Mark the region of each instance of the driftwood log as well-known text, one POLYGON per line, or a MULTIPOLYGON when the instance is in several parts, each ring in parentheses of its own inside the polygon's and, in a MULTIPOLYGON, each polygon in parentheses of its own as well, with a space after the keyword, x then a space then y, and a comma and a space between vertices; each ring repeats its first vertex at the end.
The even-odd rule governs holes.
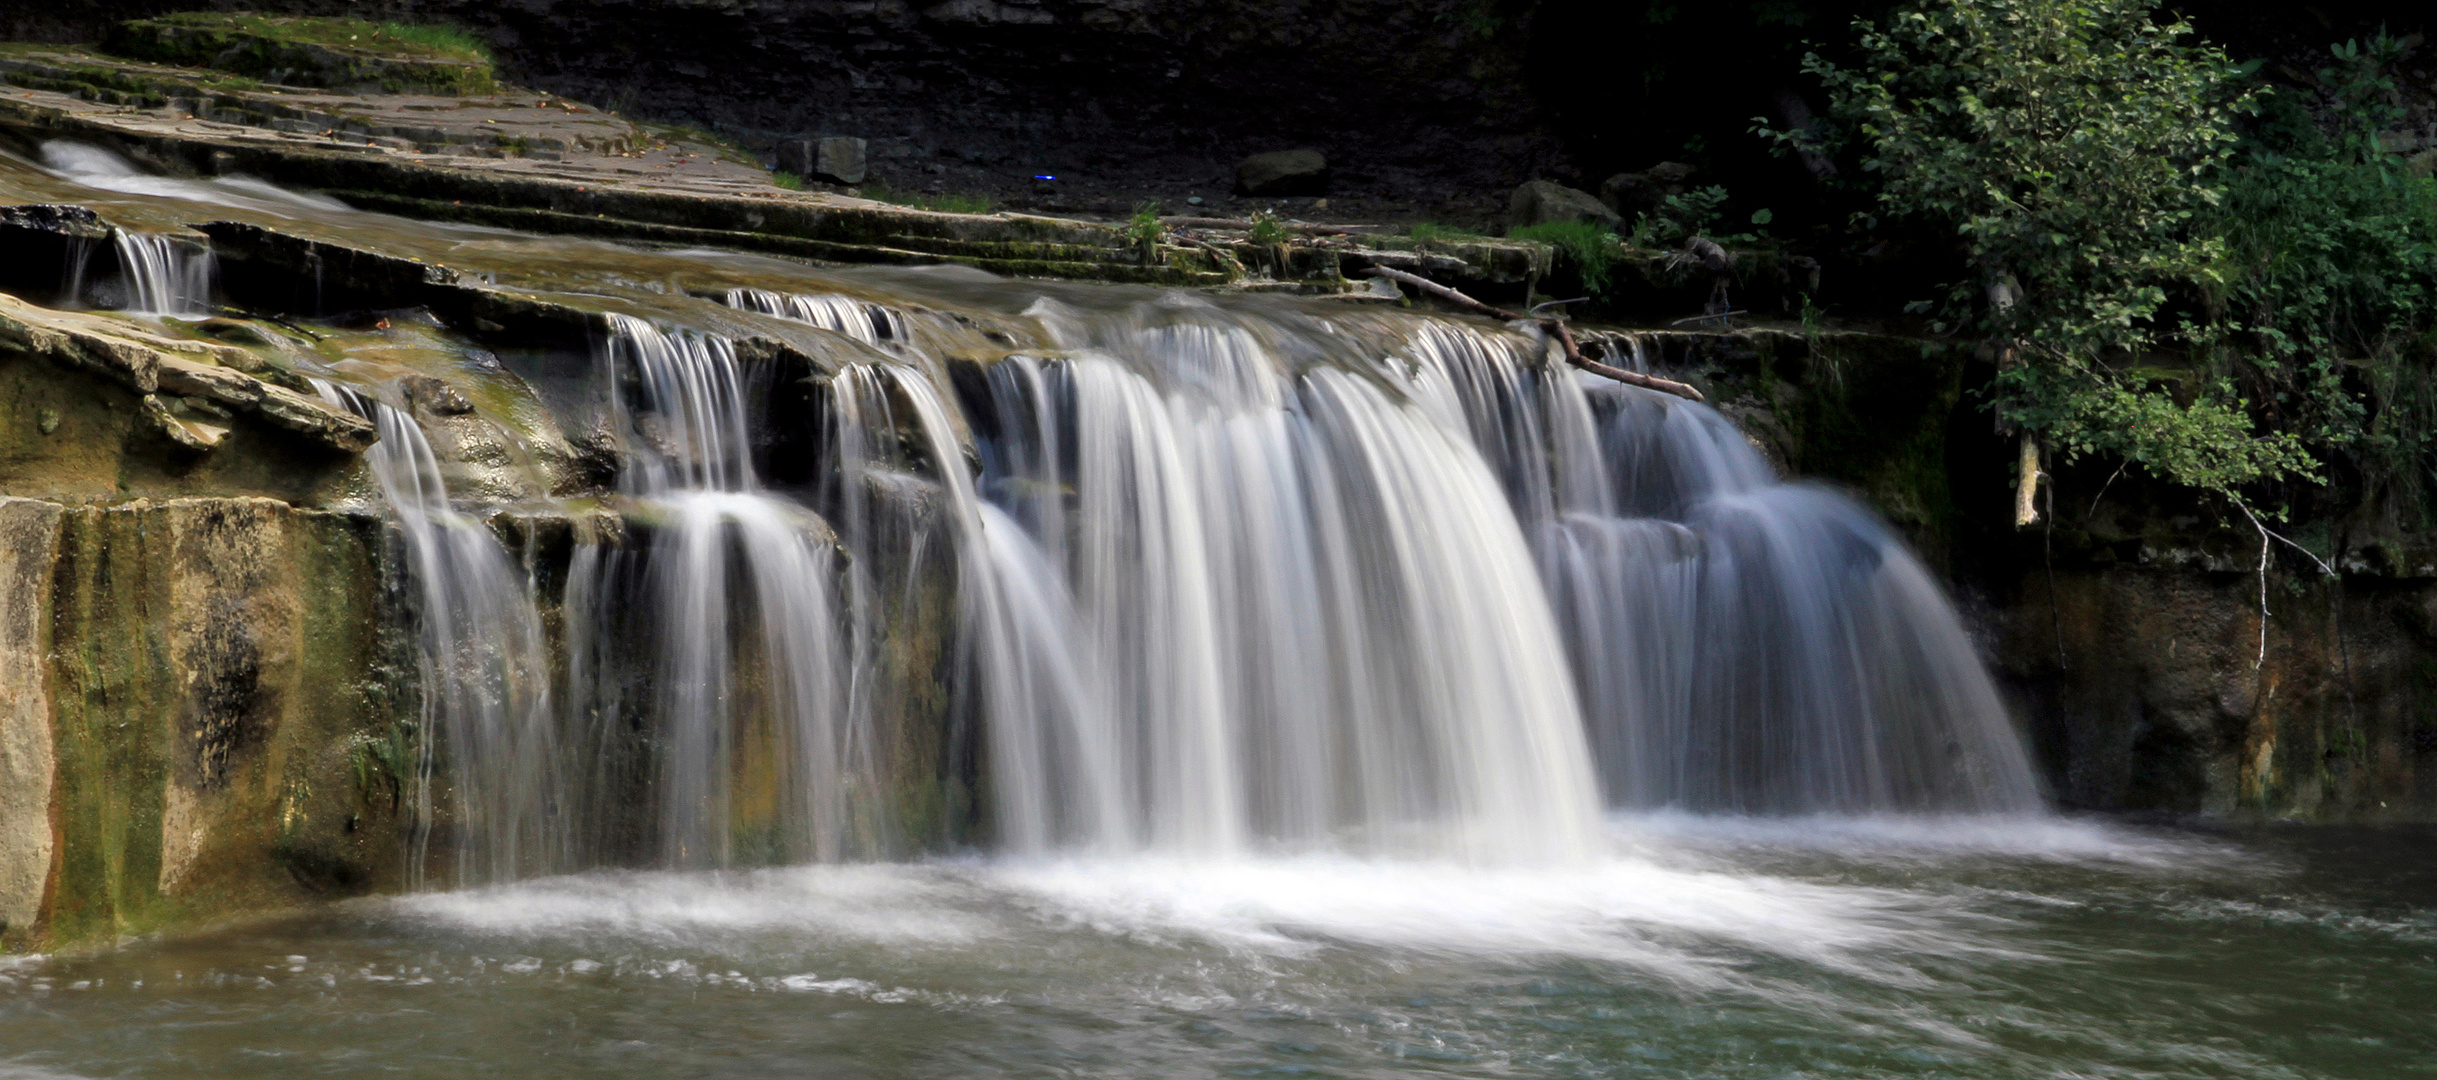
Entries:
MULTIPOLYGON (((1582 353, 1562 318, 1541 318, 1535 320, 1558 341, 1568 362, 1577 368, 1627 384, 1671 394, 1696 402, 1704 402, 1705 398, 1697 389, 1685 383, 1629 371, 1589 359, 1582 353)), ((1526 321, 1526 316, 1484 303, 1458 290, 1407 272, 1376 266, 1366 271, 1369 275, 1406 284, 1463 308, 1505 321, 1526 321)))
MULTIPOLYGON (((1254 226, 1253 220, 1187 216, 1169 216, 1159 218, 1161 224, 1176 228, 1248 231, 1254 226)), ((1379 231, 1384 226, 1310 223, 1292 223, 1279 221, 1281 231, 1310 236, 1351 235, 1379 231)))

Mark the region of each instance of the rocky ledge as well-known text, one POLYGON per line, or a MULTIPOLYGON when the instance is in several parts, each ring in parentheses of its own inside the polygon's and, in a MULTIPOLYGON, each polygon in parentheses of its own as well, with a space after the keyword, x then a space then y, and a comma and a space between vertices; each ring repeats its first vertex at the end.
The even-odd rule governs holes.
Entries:
MULTIPOLYGON (((912 265, 954 263, 1012 276, 1356 294, 1372 290, 1360 272, 1374 265, 1425 273, 1493 294, 1520 296, 1549 269, 1549 248, 1535 243, 1482 239, 1418 242, 1359 225, 1284 223, 1265 233, 1257 221, 1171 216, 1150 232, 1107 223, 1015 213, 957 213, 914 208, 846 194, 782 188, 760 162, 707 133, 642 125, 588 104, 502 84, 483 92, 417 92, 417 87, 281 85, 231 71, 153 63, 75 46, 0 45, 0 139, 28 152, 55 138, 99 145, 172 175, 248 175, 371 209, 421 218, 666 245, 715 246, 828 262, 912 265)), ((267 61, 246 69, 331 83, 327 65, 267 66, 267 61)), ((162 47, 150 51, 179 57, 194 51, 162 47)))

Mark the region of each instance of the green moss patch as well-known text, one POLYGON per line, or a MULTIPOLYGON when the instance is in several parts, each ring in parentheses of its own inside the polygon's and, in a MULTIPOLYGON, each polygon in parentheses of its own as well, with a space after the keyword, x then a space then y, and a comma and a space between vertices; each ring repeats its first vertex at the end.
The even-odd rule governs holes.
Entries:
POLYGON ((118 55, 160 63, 209 68, 278 84, 355 90, 373 87, 387 93, 483 94, 499 88, 488 53, 475 39, 457 29, 335 18, 273 16, 239 13, 184 13, 121 23, 106 40, 103 48, 118 55))

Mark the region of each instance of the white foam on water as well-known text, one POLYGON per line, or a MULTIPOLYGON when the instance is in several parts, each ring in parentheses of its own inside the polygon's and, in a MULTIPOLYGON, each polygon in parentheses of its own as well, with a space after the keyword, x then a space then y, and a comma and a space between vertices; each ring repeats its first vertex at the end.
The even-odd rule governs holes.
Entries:
MULTIPOLYGON (((1261 967, 1349 958, 1398 964, 1419 960, 1529 964, 1568 959, 1623 969, 1633 977, 1690 991, 1745 989, 1783 1000, 1795 990, 1751 969, 1788 961, 1890 987, 1923 988, 1939 982, 1929 971, 1950 960, 1992 963, 2035 960, 2005 940, 2009 921, 1956 903, 1954 893, 1821 881, 1621 853, 1584 864, 1506 867, 1323 854, 1219 859, 1151 855, 1016 858, 816 867, 736 873, 593 874, 385 902, 387 910, 415 920, 519 938, 604 937, 678 949, 713 948, 742 932, 799 937, 806 943, 887 945, 900 958, 959 949, 962 963, 1028 965, 1059 942, 1185 953, 1217 951, 1224 961, 1261 967)), ((1661 842, 1620 829, 1619 846, 1661 842)))
POLYGON ((606 935, 644 942, 679 943, 732 932, 794 932, 808 938, 894 944, 961 945, 986 938, 998 929, 989 920, 959 909, 953 902, 960 890, 935 870, 919 866, 875 864, 818 866, 739 873, 695 872, 605 872, 541 879, 492 888, 404 897, 385 903, 386 909, 413 918, 471 930, 530 939, 574 935, 606 935))
POLYGON ((1657 811, 1612 814, 1609 826, 1624 844, 1722 853, 1750 849, 1813 851, 1852 861, 1947 861, 1959 858, 1998 858, 2057 864, 2164 870, 2206 869, 2260 856, 2199 835, 2137 828, 2117 823, 2037 814, 1812 815, 1788 817, 1729 816, 1657 811))

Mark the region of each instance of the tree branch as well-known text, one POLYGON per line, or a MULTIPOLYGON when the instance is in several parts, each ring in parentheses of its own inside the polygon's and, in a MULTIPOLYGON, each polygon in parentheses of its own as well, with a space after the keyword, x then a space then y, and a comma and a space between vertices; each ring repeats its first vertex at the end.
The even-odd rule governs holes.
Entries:
MULTIPOLYGON (((1553 317, 1536 320, 1558 340, 1569 363, 1580 369, 1627 384, 1671 394, 1696 402, 1706 402, 1698 390, 1686 383, 1633 372, 1588 359, 1581 351, 1564 322, 1553 317)), ((1458 290, 1404 271, 1374 266, 1365 271, 1370 275, 1408 284, 1427 293, 1473 311, 1506 321, 1526 321, 1524 316, 1479 301, 1458 290)))
POLYGON ((1631 385, 1675 395, 1697 403, 1705 402, 1705 398, 1698 390, 1686 383, 1637 373, 1590 360, 1582 354, 1565 323, 1558 320, 1542 320, 1543 327, 1553 332, 1563 349, 1568 362, 1583 370, 1631 385))

